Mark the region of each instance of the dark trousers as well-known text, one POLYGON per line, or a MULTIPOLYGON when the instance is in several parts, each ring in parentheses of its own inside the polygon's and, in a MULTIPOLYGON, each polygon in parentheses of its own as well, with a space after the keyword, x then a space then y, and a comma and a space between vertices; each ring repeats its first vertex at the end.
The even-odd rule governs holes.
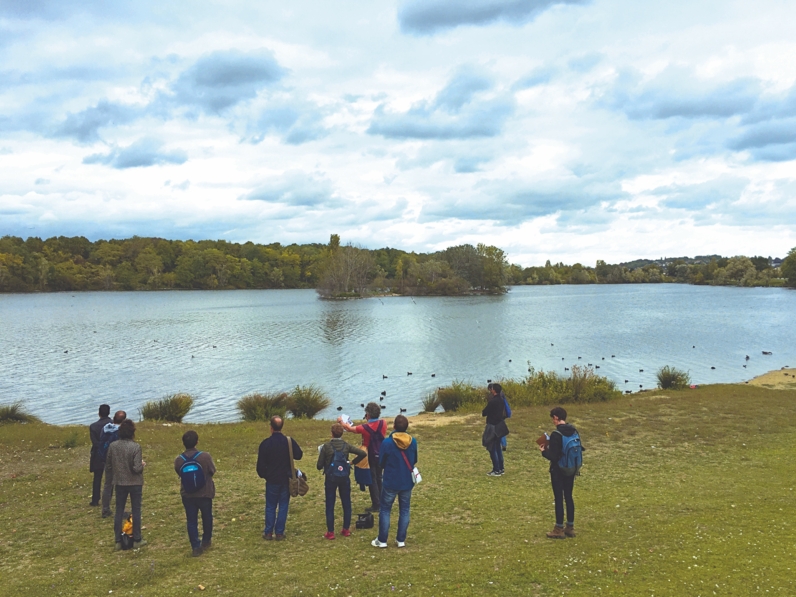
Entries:
POLYGON ((128 495, 130 497, 133 522, 133 541, 138 542, 142 540, 141 528, 142 485, 116 485, 116 508, 114 524, 115 541, 120 543, 120 536, 122 531, 123 517, 128 495))
POLYGON ((566 503, 566 516, 567 524, 574 525, 575 507, 573 498, 574 476, 566 476, 557 471, 550 471, 551 481, 555 502, 556 526, 564 526, 564 503, 566 503))
POLYGON ((382 471, 379 465, 378 458, 372 456, 369 450, 368 452, 368 461, 372 478, 372 482, 369 488, 370 495, 373 509, 378 509, 380 506, 380 498, 382 491, 382 471))
POLYGON ((102 515, 105 516, 110 516, 111 512, 110 506, 114 485, 111 476, 106 474, 101 497, 102 515))
POLYGON ((203 545, 210 545, 212 538, 213 525, 212 502, 212 498, 207 497, 201 498, 187 497, 183 496, 182 500, 186 514, 187 526, 187 531, 192 548, 196 549, 203 545), (198 528, 198 515, 201 511, 203 532, 200 543, 198 528))
POLYGON ((99 504, 101 496, 102 483, 102 479, 104 471, 104 468, 99 468, 99 470, 94 471, 92 495, 91 503, 95 505, 99 504))
POLYGON ((504 470, 504 462, 501 443, 499 439, 496 438, 492 443, 488 449, 492 463, 493 468, 493 472, 499 472, 504 470))
POLYGON ((327 530, 334 533, 334 509, 336 498, 336 494, 339 492, 341 504, 343 509, 343 529, 350 529, 352 513, 351 498, 351 488, 350 477, 337 477, 327 474, 325 481, 325 496, 326 516, 327 530))
POLYGON ((277 536, 284 535, 290 499, 289 484, 277 484, 265 482, 265 525, 264 532, 266 535, 271 534, 275 531, 277 536))

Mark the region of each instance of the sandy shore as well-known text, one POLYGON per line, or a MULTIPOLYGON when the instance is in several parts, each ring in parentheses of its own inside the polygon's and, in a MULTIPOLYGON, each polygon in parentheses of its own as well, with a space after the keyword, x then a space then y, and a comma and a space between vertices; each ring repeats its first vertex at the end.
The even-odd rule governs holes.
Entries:
POLYGON ((764 387, 771 389, 796 389, 796 369, 784 368, 785 369, 771 371, 767 373, 754 378, 745 383, 750 385, 754 385, 764 387))

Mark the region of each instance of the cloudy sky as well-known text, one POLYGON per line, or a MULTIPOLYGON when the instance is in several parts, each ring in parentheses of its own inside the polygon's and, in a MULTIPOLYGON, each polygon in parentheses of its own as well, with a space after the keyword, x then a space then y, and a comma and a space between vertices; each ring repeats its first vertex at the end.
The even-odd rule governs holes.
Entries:
POLYGON ((501 245, 514 263, 619 261, 633 258, 714 253, 784 256, 796 241, 796 3, 785 0, 676 0, 654 3, 635 0, 423 0, 206 1, 0 0, 0 233, 22 236, 84 235, 93 240, 133 235, 263 242, 327 242, 330 232, 372 249, 384 246, 427 251, 467 242, 501 245))

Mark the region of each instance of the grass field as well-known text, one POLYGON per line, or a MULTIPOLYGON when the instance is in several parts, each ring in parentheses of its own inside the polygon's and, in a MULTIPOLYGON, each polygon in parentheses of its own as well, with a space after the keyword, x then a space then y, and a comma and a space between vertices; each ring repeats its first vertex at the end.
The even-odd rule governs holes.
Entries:
MULTIPOLYGON (((577 539, 546 540, 554 519, 547 467, 532 440, 550 426, 547 406, 518 409, 511 420, 505 477, 489 478, 489 455, 480 445, 482 419, 477 415, 414 417, 409 430, 418 440, 423 481, 414 492, 407 548, 394 548, 395 511, 389 549, 372 548, 375 531, 355 531, 353 537, 326 541, 321 478, 315 469, 316 446, 328 437, 329 422, 288 420, 285 430, 307 450, 302 469, 309 472, 311 490, 307 497, 292 499, 285 542, 263 542, 263 483, 255 474, 256 449, 268 431, 263 423, 188 425, 140 424, 138 435, 147 464, 144 489, 144 536, 150 544, 135 552, 113 552, 112 518, 102 520, 98 508, 89 508, 88 428, 12 424, 0 426, 0 594, 5 595, 379 595, 600 595, 625 596, 796 595, 796 458, 796 391, 740 385, 715 385, 677 392, 661 391, 628 396, 613 402, 570 406, 570 421, 579 428, 586 448, 584 470, 575 485, 577 539), (181 451, 180 435, 190 427, 200 432, 200 448, 212 452, 218 466, 214 548, 199 558, 191 557, 172 459, 181 451)), ((366 494, 354 489, 354 513, 370 505, 366 494)))

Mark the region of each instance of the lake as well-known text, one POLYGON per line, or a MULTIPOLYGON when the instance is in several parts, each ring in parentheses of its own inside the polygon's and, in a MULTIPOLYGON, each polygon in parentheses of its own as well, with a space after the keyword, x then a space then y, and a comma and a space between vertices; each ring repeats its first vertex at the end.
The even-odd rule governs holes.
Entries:
POLYGON ((477 382, 524 375, 530 362, 535 368, 562 372, 571 365, 592 363, 623 390, 655 387, 655 371, 666 364, 689 371, 694 383, 738 382, 782 366, 796 366, 796 344, 793 329, 796 313, 796 292, 783 289, 710 287, 664 284, 515 287, 505 296, 449 297, 393 297, 333 302, 319 300, 313 290, 79 293, 0 295, 0 404, 23 400, 29 410, 49 423, 88 423, 95 420, 98 404, 105 402, 138 418, 138 408, 146 401, 183 391, 195 396, 195 406, 185 421, 235 421, 235 400, 252 391, 288 390, 298 384, 316 383, 330 395, 333 407, 319 416, 334 418, 338 406, 355 418, 361 417, 360 403, 376 400, 386 390, 385 411, 390 417, 404 408, 415 414, 425 394, 456 379, 477 382))

